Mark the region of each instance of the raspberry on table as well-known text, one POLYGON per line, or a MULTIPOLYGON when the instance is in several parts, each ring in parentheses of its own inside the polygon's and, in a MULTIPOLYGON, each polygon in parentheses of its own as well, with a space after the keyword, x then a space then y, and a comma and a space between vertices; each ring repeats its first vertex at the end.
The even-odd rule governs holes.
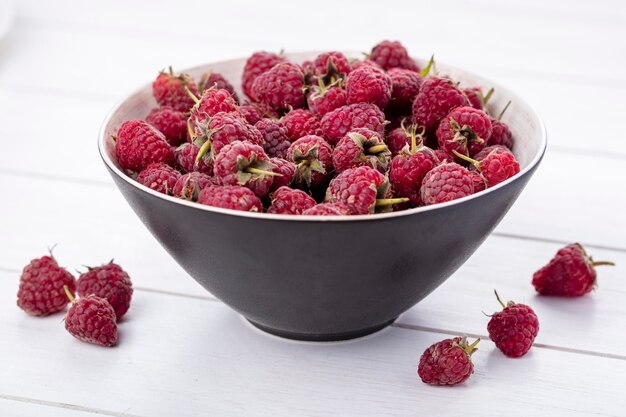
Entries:
POLYGON ((107 300, 115 312, 117 322, 121 319, 129 309, 133 292, 132 282, 127 272, 112 260, 108 263, 97 267, 88 267, 87 272, 81 273, 76 283, 77 293, 79 297, 86 297, 93 295, 107 300))
POLYGON ((257 98, 254 96, 252 87, 255 80, 258 76, 269 70, 277 64, 286 61, 284 57, 270 52, 260 51, 253 54, 248 58, 245 64, 242 75, 242 88, 245 94, 253 100, 257 98))
POLYGON ((153 108, 146 117, 146 121, 153 126, 164 135, 168 143, 173 146, 177 146, 185 142, 188 134, 187 123, 187 118, 184 113, 168 107, 153 108))
POLYGON ((263 147, 269 156, 282 158, 286 158, 287 150, 291 144, 291 141, 289 137, 287 128, 282 120, 265 118, 258 121, 255 126, 263 137, 264 141, 263 147))
POLYGON ((76 299, 65 285, 66 296, 72 304, 65 318, 65 328, 74 337, 82 341, 106 347, 114 346, 118 341, 117 319, 115 311, 109 302, 104 298, 99 297, 95 295, 90 295, 76 299))
POLYGON ((321 121, 321 129, 324 137, 330 144, 334 145, 344 136, 350 131, 356 128, 367 128, 376 132, 382 135, 384 134, 385 120, 385 115, 376 105, 369 103, 359 103, 355 104, 350 104, 336 109, 324 115, 321 121))
POLYGON ((407 50, 400 42, 385 40, 376 45, 372 50, 368 57, 371 61, 375 62, 385 70, 388 70, 394 68, 401 68, 419 72, 420 70, 418 66, 410 57, 407 50))
POLYGON ((428 131, 436 129, 442 119, 454 109, 458 107, 469 106, 469 101, 463 92, 449 78, 435 77, 427 77, 423 82, 412 106, 412 112, 413 122, 422 126, 428 131))
POLYGON ((339 202, 332 203, 325 202, 316 205, 306 210, 301 214, 305 215, 326 216, 343 215, 350 215, 350 211, 348 207, 344 204, 339 202))
POLYGON ((294 179, 297 168, 294 163, 282 158, 274 157, 270 159, 270 163, 274 165, 273 172, 281 175, 275 177, 270 188, 270 192, 272 192, 283 186, 290 186, 294 179))
POLYGON ((171 195, 174 187, 181 174, 175 169, 168 165, 161 163, 152 163, 139 173, 136 180, 149 188, 161 193, 171 195))
POLYGON ((263 206, 261 200, 248 188, 240 186, 208 186, 200 192, 197 202, 205 205, 234 210, 256 212, 263 213, 263 206))
POLYGON ((172 194, 177 197, 190 201, 197 201, 200 192, 205 188, 211 185, 220 185, 218 180, 205 174, 198 172, 190 172, 179 177, 173 188, 172 194))
POLYGON ((332 147, 322 138, 315 135, 307 135, 299 139, 292 143, 287 152, 287 160, 296 164, 296 172, 294 178, 294 182, 298 185, 309 188, 319 186, 325 183, 333 170, 332 159, 332 147))
POLYGON ((432 345, 424 351, 420 359, 418 367, 418 375, 424 383, 432 385, 457 385, 469 379, 474 370, 474 368, 471 358, 472 354, 477 350, 476 346, 480 340, 479 338, 471 344, 468 344, 466 337, 455 337, 457 338, 443 340, 432 345))
POLYGON ((509 300, 505 305, 501 300, 496 290, 494 290, 497 299, 502 307, 502 311, 494 313, 488 323, 488 331, 490 339, 494 342, 497 348, 507 356, 516 358, 524 355, 529 351, 539 331, 539 322, 536 314, 530 306, 523 304, 519 304, 509 300))
POLYGON ((304 74, 301 68, 296 64, 288 62, 284 62, 278 64, 257 77, 252 86, 253 95, 256 100, 276 112, 282 112, 291 108, 298 108, 303 107, 305 103, 304 88, 304 74))
POLYGON ((451 153, 454 151, 466 156, 473 156, 482 150, 485 146, 492 133, 492 127, 488 115, 484 112, 468 106, 454 108, 440 123, 436 132, 439 146, 439 148, 451 153))
POLYGON ((210 88, 221 89, 227 90, 238 105, 240 101, 235 89, 233 86, 222 74, 210 71, 203 73, 200 80, 198 83, 198 88, 201 95, 205 90, 210 88))
POLYGON ((287 130, 287 135, 291 140, 292 142, 304 136, 311 135, 321 135, 320 122, 320 118, 309 110, 303 109, 295 109, 290 111, 281 118, 282 122, 287 130))
POLYGON ((343 172, 347 169, 359 166, 369 166, 378 170, 382 173, 386 173, 391 157, 391 153, 379 134, 369 129, 363 128, 356 128, 348 133, 338 142, 332 153, 332 160, 334 168, 337 173, 343 172))
POLYGON ((267 211, 267 213, 296 215, 301 214, 306 210, 316 205, 316 201, 308 194, 304 191, 290 188, 286 186, 282 186, 275 191, 272 195, 271 204, 267 211))
POLYGON ((390 76, 383 72, 372 67, 364 67, 350 72, 346 80, 346 84, 347 100, 348 104, 365 103, 371 103, 383 110, 388 104, 392 94, 392 82, 390 76))
POLYGON ((159 162, 171 165, 174 161, 174 152, 163 134, 157 130, 150 124, 142 120, 130 120, 123 123, 118 130, 115 140, 115 151, 117 160, 122 168, 132 171, 139 172, 150 164, 159 162))
POLYGON ((157 77, 152 86, 153 95, 155 99, 160 106, 166 106, 181 112, 187 112, 194 104, 194 102, 187 92, 188 91, 197 96, 199 94, 197 85, 191 76, 186 74, 175 75, 171 66, 168 72, 162 71, 157 77))
POLYGON ((420 191, 422 203, 428 205, 443 203, 468 196, 474 193, 474 187, 472 177, 469 170, 453 162, 441 164, 428 171, 424 177, 420 191))

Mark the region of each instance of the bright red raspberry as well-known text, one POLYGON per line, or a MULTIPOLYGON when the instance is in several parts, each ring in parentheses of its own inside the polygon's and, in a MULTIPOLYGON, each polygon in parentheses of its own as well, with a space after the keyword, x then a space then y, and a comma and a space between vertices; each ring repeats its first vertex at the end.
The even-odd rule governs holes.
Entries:
POLYGON ((547 265, 534 273, 532 283, 538 293, 542 295, 548 295, 572 297, 582 296, 590 292, 596 286, 597 278, 595 267, 605 265, 613 266, 614 262, 604 261, 594 261, 591 257, 587 255, 582 245, 578 243, 574 243, 560 249, 547 265))
POLYGON ((488 145, 502 145, 512 150, 514 142, 512 134, 507 124, 499 120, 494 118, 490 118, 492 126, 492 133, 488 141, 488 145))
POLYGON ((236 141, 224 146, 222 150, 215 158, 214 173, 215 177, 220 180, 223 185, 237 185, 244 186, 252 190, 258 197, 262 197, 267 194, 272 184, 275 175, 272 171, 274 167, 262 147, 248 142, 236 141))
POLYGON ((474 159, 478 161, 482 161, 485 157, 492 153, 512 153, 510 149, 502 145, 492 145, 486 147, 474 156, 473 160, 474 159))
POLYGON ((96 267, 89 267, 87 272, 82 273, 77 280, 77 292, 80 297, 86 297, 93 295, 107 300, 114 310, 118 321, 124 316, 129 309, 133 292, 132 282, 128 274, 117 264, 112 261, 107 264, 96 267))
POLYGON ((287 130, 287 134, 291 141, 294 141, 304 136, 311 135, 321 135, 320 122, 320 118, 309 110, 303 109, 294 109, 283 116, 282 121, 287 130))
POLYGON ((65 328, 71 335, 82 341, 107 347, 113 346, 118 342, 117 321, 116 313, 114 309, 106 299, 93 295, 89 295, 76 300, 68 289, 66 296, 72 304, 65 318, 65 328))
POLYGON ((368 103, 358 103, 340 107, 324 115, 321 121, 321 128, 324 138, 334 145, 344 136, 350 131, 356 128, 367 128, 376 132, 382 135, 384 134, 385 120, 385 115, 376 105, 368 103))
POLYGON ((252 87, 255 80, 258 76, 266 72, 279 63, 285 62, 285 58, 279 55, 269 52, 261 51, 255 53, 247 59, 242 76, 242 88, 245 94, 252 99, 256 101, 256 97, 254 96, 252 87))
POLYGON ((331 86, 327 87, 322 84, 311 87, 307 96, 308 107, 311 112, 321 117, 327 113, 347 104, 347 95, 346 90, 338 86, 331 86))
POLYGON ((170 166, 162 163, 152 163, 139 173, 136 180, 147 187, 161 193, 171 195, 176 182, 182 174, 170 166))
POLYGON ((453 163, 444 163, 439 165, 431 170, 425 175, 420 192, 422 201, 425 205, 429 205, 447 202, 467 196, 474 193, 473 182, 470 172, 464 167, 452 162, 453 163))
POLYGON ((216 157, 224 146, 237 140, 244 141, 261 146, 264 146, 264 139, 258 129, 251 125, 238 113, 219 113, 203 121, 197 121, 194 127, 193 143, 200 148, 197 158, 201 158, 208 159, 216 157))
POLYGON ((269 156, 284 158, 286 156, 287 150, 291 144, 291 141, 288 135, 288 131, 282 120, 274 119, 262 119, 254 125, 264 138, 264 149, 269 156))
POLYGON ((288 150, 286 159, 296 164, 297 168, 294 178, 294 182, 299 185, 309 188, 318 186, 325 183, 333 170, 332 159, 332 147, 322 138, 315 135, 308 135, 299 139, 292 143, 288 150))
POLYGON ((35 316, 44 316, 61 311, 66 307, 69 302, 64 291, 64 286, 68 287, 70 292, 74 295, 75 289, 75 279, 67 270, 59 266, 57 262, 52 255, 32 260, 23 270, 20 279, 20 283, 17 298, 17 305, 23 310, 29 314, 35 316))
POLYGON ((447 78, 433 77, 428 77, 423 82, 412 106, 412 112, 413 122, 422 126, 428 131, 436 129, 440 121, 455 108, 469 105, 469 101, 460 89, 456 86, 454 82, 447 78))
POLYGON ((457 385, 469 379, 474 370, 473 364, 471 358, 472 354, 477 350, 475 347, 480 340, 479 338, 469 346, 465 337, 458 337, 451 339, 446 339, 436 343, 427 348, 422 355, 418 367, 418 374, 424 383, 434 385, 457 385))
POLYGON ((532 308, 524 304, 518 304, 512 301, 508 301, 506 306, 501 300, 497 292, 494 291, 497 299, 503 310, 492 315, 487 327, 490 339, 493 341, 498 349, 507 356, 515 358, 520 357, 527 353, 530 349, 539 331, 539 323, 538 318, 532 308))
POLYGON ((421 190, 422 182, 426 174, 438 164, 438 160, 432 150, 422 144, 421 139, 418 145, 417 135, 412 131, 412 143, 410 149, 407 145, 392 161, 389 176, 394 193, 399 196, 409 198, 414 207, 422 205, 420 190, 421 190))
POLYGON ((417 64, 410 58, 407 50, 400 42, 385 40, 374 47, 369 55, 369 59, 375 62, 385 70, 388 70, 394 68, 401 68, 419 72, 420 70, 417 64))
POLYGON ((345 76, 351 72, 351 67, 349 61, 343 53, 335 51, 325 52, 318 55, 311 64, 311 72, 314 76, 323 78, 328 77, 344 75, 345 76))
POLYGON ((347 101, 349 104, 362 103, 373 103, 383 110, 388 104, 392 94, 392 85, 391 78, 385 73, 374 68, 364 67, 350 72, 346 80, 347 101))
POLYGON ((218 185, 218 180, 205 174, 198 172, 191 172, 179 177, 173 188, 172 194, 177 197, 190 201, 196 201, 201 191, 205 188, 212 185, 218 185))
POLYGON ((159 105, 170 107, 177 111, 186 112, 194 105, 194 102, 187 92, 187 89, 197 96, 198 94, 198 89, 196 84, 192 77, 186 74, 175 75, 171 67, 169 67, 169 72, 161 72, 152 85, 153 95, 159 105))
POLYGON ((484 149, 492 131, 491 123, 488 115, 481 110, 478 110, 467 106, 454 108, 441 122, 436 132, 440 149, 442 149, 450 153, 454 151, 466 156, 472 156, 484 149))
POLYGON ((239 98, 233 86, 222 74, 209 71, 203 74, 198 84, 199 90, 201 94, 207 89, 211 88, 227 90, 235 101, 236 103, 240 102, 239 98))
POLYGON ((302 214, 305 215, 325 216, 332 215, 350 215, 350 210, 345 204, 337 202, 333 203, 327 203, 318 204, 304 211, 302 214))
POLYGON ((316 202, 310 195, 303 191, 290 188, 286 186, 282 186, 275 191, 272 195, 271 204, 266 213, 297 215, 310 208, 316 205, 316 202))
POLYGON ((420 89, 423 79, 419 73, 411 70, 396 68, 392 68, 387 73, 391 80, 392 86, 392 93, 390 101, 385 111, 397 114, 410 114, 412 109, 412 104, 420 89))
POLYGON ((474 187, 474 193, 477 193, 486 189, 487 188, 487 184, 485 179, 481 174, 481 173, 475 170, 470 170, 470 172, 474 187))
POLYGON ((293 108, 298 108, 303 107, 305 103, 304 88, 304 74, 301 68, 296 64, 288 62, 284 62, 276 65, 266 72, 258 76, 255 80, 252 87, 254 96, 256 100, 274 111, 281 112, 293 108))
POLYGON ((152 163, 160 162, 171 165, 174 161, 174 152, 163 134, 146 122, 141 120, 130 120, 123 123, 118 130, 115 148, 116 156, 119 163, 123 169, 139 172, 152 163))
MULTIPOLYGON (((480 172, 486 183, 487 187, 492 187, 510 178, 520 172, 520 166, 514 155, 510 152, 503 152, 499 149, 495 149, 492 151, 479 161, 465 156, 462 158, 473 164, 474 167, 480 172)), ((459 156, 458 152, 456 155, 459 156)))
POLYGON ((210 176, 213 175, 213 160, 209 158, 201 158, 196 161, 199 149, 198 147, 190 143, 185 143, 177 148, 175 151, 175 157, 176 165, 183 173, 195 172, 199 172, 210 176))
POLYGON ((239 107, 238 111, 245 119, 249 124, 254 125, 259 121, 264 118, 269 118, 276 119, 279 117, 277 113, 273 111, 268 109, 264 106, 259 103, 249 103, 243 105, 239 107))
POLYGON ((391 157, 391 153, 379 134, 371 130, 364 128, 356 128, 345 135, 337 144, 333 151, 332 156, 333 165, 337 173, 343 172, 347 169, 362 166, 369 166, 378 170, 382 173, 386 173, 391 157))
POLYGON ((231 95, 227 90, 223 89, 210 88, 210 89, 205 90, 201 97, 195 103, 191 110, 190 116, 193 123, 205 121, 209 117, 213 116, 220 112, 229 113, 238 111, 238 105, 231 95))
POLYGON ((282 158, 270 158, 270 162, 276 167, 271 171, 281 175, 274 178, 270 191, 272 192, 283 186, 290 186, 293 182, 296 170, 296 165, 292 162, 282 158))
POLYGON ((169 107, 161 107, 152 109, 146 118, 146 121, 153 126, 164 135, 169 144, 173 146, 177 146, 185 142, 188 134, 187 123, 187 118, 184 113, 175 110, 169 107))
POLYGON ((257 212, 262 212, 263 208, 261 200, 249 189, 241 186, 210 186, 203 189, 200 193, 197 202, 205 205, 235 210, 257 212))

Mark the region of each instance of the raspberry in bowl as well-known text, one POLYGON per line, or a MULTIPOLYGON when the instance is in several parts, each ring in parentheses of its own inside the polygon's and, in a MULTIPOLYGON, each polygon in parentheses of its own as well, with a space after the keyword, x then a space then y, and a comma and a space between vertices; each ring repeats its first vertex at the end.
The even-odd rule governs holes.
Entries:
MULTIPOLYGON (((159 105, 154 99, 152 85, 146 85, 122 101, 105 120, 99 139, 99 152, 117 187, 144 224, 180 265, 206 289, 263 331, 291 339, 328 341, 354 338, 381 330, 443 283, 469 258, 509 210, 537 168, 545 151, 547 138, 543 122, 528 104, 505 88, 473 74, 437 62, 440 75, 389 77, 384 71, 414 71, 428 66, 425 60, 385 62, 385 69, 372 61, 353 61, 348 65, 338 65, 360 54, 334 52, 325 54, 326 71, 313 70, 310 63, 321 53, 264 54, 263 69, 243 59, 212 63, 169 75, 174 89, 187 87, 190 109, 177 110, 189 116, 187 137, 182 145, 170 143, 165 134, 144 120, 159 105), (323 110, 307 108, 309 95, 318 99, 344 87, 351 68, 362 68, 353 79, 349 99, 323 110), (394 106, 387 81, 419 78, 421 90, 413 89, 413 105, 394 106), (206 73, 219 74, 231 84, 240 100, 230 99, 219 85, 189 88, 206 73), (463 90, 476 87, 496 90, 483 110, 475 109, 463 90), (282 78, 288 83, 282 99, 268 85, 282 78), (450 101, 438 101, 435 109, 426 105, 433 94, 444 94, 450 101), (390 147, 386 136, 393 130, 401 138, 390 147), (160 167, 157 175, 139 175, 147 168, 160 167), (182 198, 169 184, 177 184, 186 190, 182 198), (372 94, 352 91, 374 85, 372 94), (246 67, 247 90, 241 88, 242 75, 246 67), (495 116, 511 102, 502 120, 495 116)), ((159 95, 177 99, 163 106, 182 105, 181 91, 159 95)))

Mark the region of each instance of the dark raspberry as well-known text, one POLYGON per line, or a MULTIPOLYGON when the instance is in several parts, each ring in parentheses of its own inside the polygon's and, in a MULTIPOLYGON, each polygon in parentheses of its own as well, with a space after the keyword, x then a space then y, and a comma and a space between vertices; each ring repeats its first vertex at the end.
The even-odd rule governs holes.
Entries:
POLYGON ((379 134, 371 130, 363 128, 357 128, 345 135, 338 143, 333 151, 332 156, 333 165, 337 173, 343 172, 347 169, 362 166, 369 166, 378 170, 382 173, 386 172, 388 166, 391 158, 391 153, 379 134))
POLYGON ((385 111, 392 113, 406 115, 411 113, 412 108, 412 104, 420 89, 423 79, 419 73, 411 70, 397 68, 393 68, 387 72, 392 84, 392 93, 390 101, 385 111))
POLYGON ((470 87, 462 90, 468 99, 471 106, 472 107, 479 110, 484 110, 494 91, 492 87, 485 95, 483 92, 482 87, 470 87))
POLYGON ((286 186, 282 186, 273 193, 270 207, 268 208, 267 213, 297 215, 310 208, 316 205, 316 201, 309 195, 303 191, 290 188, 286 186))
POLYGON ((176 182, 182 174, 170 166, 162 163, 152 163, 139 173, 136 180, 147 187, 161 193, 171 195, 176 182))
POLYGON ((471 107, 464 106, 455 108, 441 121, 437 130, 437 135, 439 148, 451 153, 454 151, 466 156, 472 156, 484 149, 492 131, 491 123, 488 115, 481 110, 478 110, 471 107))
POLYGON ((264 138, 264 150, 271 156, 283 158, 286 156, 287 150, 291 144, 291 141, 288 135, 288 131, 282 120, 272 119, 262 119, 254 125, 264 138))
POLYGON ((275 66, 268 71, 258 76, 255 80, 252 87, 254 96, 256 100, 271 109, 278 112, 284 111, 290 108, 298 108, 303 107, 305 103, 304 90, 304 75, 302 69, 296 64, 288 62, 284 62, 275 66))
POLYGON ((157 108, 152 109, 146 118, 146 121, 153 126, 164 135, 169 144, 173 146, 177 146, 185 142, 188 134, 187 123, 187 118, 184 113, 180 112, 168 107, 157 108))
POLYGON ((432 77, 428 77, 423 82, 412 106, 412 112, 413 122, 423 126, 428 131, 436 129, 440 121, 456 107, 468 106, 469 102, 467 98, 459 88, 449 78, 432 77))
POLYGON ((474 370, 471 355, 476 351, 475 347, 480 340, 479 338, 469 346, 465 337, 457 337, 452 339, 448 339, 435 343, 425 350, 420 359, 418 367, 418 374, 424 383, 434 385, 456 385, 468 380, 474 370))
POLYGON ((321 128, 324 138, 332 144, 335 144, 350 131, 356 128, 367 128, 376 132, 382 135, 384 134, 385 119, 385 115, 376 105, 367 103, 358 103, 340 107, 324 115, 321 121, 321 128))
POLYGON ((429 205, 447 202, 467 196, 474 193, 473 182, 470 172, 465 168, 455 163, 443 163, 429 171, 424 177, 420 193, 422 201, 425 205, 429 205))
POLYGON ((280 176, 275 176, 272 185, 270 188, 270 192, 272 192, 283 186, 290 186, 292 183, 295 175, 296 169, 296 165, 292 162, 285 159, 279 158, 270 158, 270 162, 276 167, 272 171, 277 174, 280 174, 280 176))
POLYGON ((245 119, 249 124, 254 125, 259 121, 264 118, 269 118, 276 119, 279 117, 277 113, 273 111, 268 109, 264 106, 258 103, 249 103, 243 105, 239 107, 238 111, 245 119))
POLYGON ((77 292, 80 297, 87 297, 93 295, 107 300, 115 312, 116 317, 118 322, 124 316, 129 309, 133 292, 132 283, 128 274, 118 265, 112 261, 107 264, 97 267, 90 267, 87 272, 81 274, 77 281, 77 292))
POLYGON ((71 292, 67 291, 67 297, 72 304, 65 318, 65 328, 71 335, 82 341, 107 347, 114 346, 118 340, 118 336, 115 310, 106 299, 93 295, 89 295, 75 300, 71 292))
POLYGON ((245 94, 252 99, 257 100, 254 96, 252 87, 255 80, 258 76, 269 70, 277 64, 285 61, 285 58, 279 55, 269 52, 261 51, 253 54, 246 62, 242 76, 242 88, 245 94))
POLYGON ((397 155, 406 146, 411 144, 411 135, 409 129, 401 126, 393 129, 386 135, 385 139, 390 151, 391 151, 393 157, 397 155))
POLYGON ((180 198, 190 201, 196 201, 201 191, 205 188, 211 185, 218 185, 218 180, 205 174, 198 172, 191 172, 179 177, 173 188, 173 195, 180 198))
POLYGON ((237 185, 244 186, 252 190, 258 197, 262 197, 267 194, 272 184, 274 176, 280 175, 272 172, 273 166, 262 147, 248 142, 236 141, 224 146, 222 150, 215 158, 214 175, 225 185, 237 185))
POLYGON ((294 178, 295 183, 301 186, 314 187, 324 184, 333 170, 332 159, 332 148, 323 138, 313 135, 309 135, 301 138, 292 143, 288 150, 286 159, 296 164, 297 168, 294 178))
POLYGON ((502 152, 497 149, 495 149, 479 161, 462 155, 459 152, 454 154, 473 164, 476 169, 480 172, 486 183, 487 187, 492 187, 510 178, 520 172, 520 166, 514 155, 510 152, 502 152))
POLYGON ((261 200, 249 189, 241 186, 210 186, 203 189, 200 193, 197 202, 201 204, 228 209, 235 210, 257 212, 262 212, 263 208, 261 200))
POLYGON ((141 120, 130 120, 123 123, 120 127, 117 134, 115 148, 116 156, 119 163, 123 169, 139 172, 152 163, 160 162, 171 165, 174 160, 174 152, 163 134, 146 122, 141 120))
POLYGON ((61 311, 66 307, 69 302, 64 291, 64 286, 67 286, 73 295, 75 292, 75 279, 67 270, 59 266, 57 262, 52 255, 32 260, 23 270, 20 279, 20 283, 17 298, 17 305, 23 310, 29 314, 35 316, 44 316, 61 311))
POLYGON ((345 90, 338 86, 331 86, 327 87, 322 84, 317 86, 313 86, 310 90, 307 96, 307 99, 310 111, 320 117, 342 106, 346 105, 347 101, 347 94, 345 90))
POLYGON ((470 172, 474 187, 474 193, 477 193, 486 189, 487 188, 487 184, 485 179, 479 172, 475 170, 471 170, 470 172))
POLYGON ((488 331, 490 339, 494 342, 497 348, 507 356, 515 358, 520 357, 527 353, 530 349, 539 331, 539 323, 538 318, 534 311, 528 306, 524 304, 518 304, 512 301, 508 301, 506 306, 501 300, 497 292, 495 292, 498 301, 504 310, 494 313, 488 323, 488 331))
POLYGON ((303 109, 296 109, 287 113, 282 119, 283 124, 287 129, 287 134, 291 141, 294 141, 304 136, 311 135, 321 135, 320 122, 320 118, 309 110, 303 109))
POLYGON ((335 203, 324 203, 318 204, 306 210, 301 214, 305 215, 325 216, 332 215, 350 215, 350 210, 346 205, 342 203, 337 202, 335 203))
POLYGON ((177 111, 186 112, 194 105, 194 102, 187 92, 187 89, 197 96, 198 94, 198 89, 196 84, 192 77, 186 74, 175 75, 171 67, 169 67, 169 72, 161 72, 152 85, 153 95, 159 105, 170 107, 177 111))
POLYGON ((410 58, 407 50, 400 42, 385 40, 374 47, 369 55, 369 59, 375 62, 385 70, 388 70, 394 68, 401 68, 419 72, 420 70, 417 64, 410 58))
POLYGON ((374 68, 364 67, 353 71, 349 74, 346 81, 347 101, 349 104, 362 103, 372 103, 376 105, 381 109, 385 108, 391 99, 392 89, 392 83, 390 77, 383 72, 374 68))
POLYGON ((239 98, 232 84, 221 74, 209 71, 203 74, 198 84, 199 90, 201 94, 207 89, 211 88, 222 89, 227 90, 235 101, 235 102, 240 103, 239 98))
POLYGON ((488 141, 488 145, 502 145, 512 150, 514 142, 513 139, 512 134, 507 124, 499 120, 494 118, 490 118, 492 126, 492 133, 488 141))
POLYGON ((197 159, 199 148, 191 143, 187 143, 178 147, 175 152, 175 158, 177 167, 184 173, 194 172, 198 172, 209 175, 213 175, 213 160, 208 158, 203 158, 197 159))

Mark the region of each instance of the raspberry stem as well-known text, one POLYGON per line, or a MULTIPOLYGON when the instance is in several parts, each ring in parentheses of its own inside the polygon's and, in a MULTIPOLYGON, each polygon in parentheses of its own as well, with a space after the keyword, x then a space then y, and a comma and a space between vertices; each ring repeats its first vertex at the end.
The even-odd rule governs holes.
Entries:
POLYGON ((594 261, 590 264, 594 267, 599 266, 615 266, 615 263, 610 261, 594 261))
POLYGON ((495 91, 493 87, 491 87, 488 91, 481 99, 483 107, 485 107, 490 99, 493 95, 494 91, 495 91))
POLYGON ((196 104, 200 102, 199 98, 194 95, 193 92, 192 93, 186 85, 185 84, 184 88, 186 92, 194 102, 196 104))
POLYGON ((498 291, 494 289, 494 292, 498 302, 499 302, 503 309, 507 308, 506 307, 506 306, 502 301, 497 292, 498 291))
POLYGON ((481 163, 478 161, 469 157, 469 156, 464 155, 455 150, 452 150, 453 153, 458 157, 472 164, 480 171, 481 169, 481 163))
POLYGON ((264 170, 252 167, 247 167, 246 169, 245 167, 245 172, 262 175, 277 176, 283 177, 282 176, 282 174, 264 170))
POLYGON ((198 165, 200 161, 209 150, 211 147, 212 142, 208 139, 200 148, 195 159, 195 164, 198 165))
POLYGON ((74 304, 76 303, 75 299, 69 290, 68 286, 67 285, 63 285, 65 286, 63 287, 66 295, 72 304, 74 304))
POLYGON ((481 341, 480 337, 473 342, 473 343, 469 345, 465 348, 464 349, 470 357, 477 349, 476 348, 477 344, 481 341))
POLYGON ((497 119, 499 121, 501 120, 504 114, 510 105, 511 103, 511 101, 509 101, 505 106, 498 116, 497 119))
POLYGON ((384 151, 387 150, 387 145, 383 144, 379 144, 381 145, 376 145, 371 147, 367 150, 369 154, 376 154, 384 151))
POLYGON ((396 204, 407 202, 409 201, 409 198, 391 198, 387 199, 376 199, 376 207, 390 206, 396 204))
POLYGON ((420 76, 424 78, 429 75, 429 73, 434 64, 434 53, 429 60, 426 67, 423 68, 420 72, 420 76))

